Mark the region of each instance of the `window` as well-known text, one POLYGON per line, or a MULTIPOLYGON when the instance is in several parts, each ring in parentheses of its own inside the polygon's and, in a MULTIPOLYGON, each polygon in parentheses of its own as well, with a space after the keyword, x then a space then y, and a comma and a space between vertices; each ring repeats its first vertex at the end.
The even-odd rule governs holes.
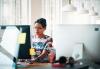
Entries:
POLYGON ((48 25, 47 30, 48 28, 47 33, 48 34, 52 36, 52 29, 54 24, 60 24, 62 20, 62 10, 61 12, 62 4, 62 0, 42 0, 42 17, 46 18, 47 20, 48 25))
POLYGON ((0 0, 0 25, 10 25, 21 24, 25 24, 23 25, 28 24, 30 24, 30 20, 31 10, 30 12, 31 8, 30 6, 31 4, 31 0, 0 0))

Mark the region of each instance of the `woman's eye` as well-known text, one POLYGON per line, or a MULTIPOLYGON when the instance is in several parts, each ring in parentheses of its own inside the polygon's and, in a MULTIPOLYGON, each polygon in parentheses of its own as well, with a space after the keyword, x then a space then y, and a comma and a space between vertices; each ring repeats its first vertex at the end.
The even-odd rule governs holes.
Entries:
POLYGON ((37 29, 41 29, 43 28, 37 27, 34 28, 37 29))

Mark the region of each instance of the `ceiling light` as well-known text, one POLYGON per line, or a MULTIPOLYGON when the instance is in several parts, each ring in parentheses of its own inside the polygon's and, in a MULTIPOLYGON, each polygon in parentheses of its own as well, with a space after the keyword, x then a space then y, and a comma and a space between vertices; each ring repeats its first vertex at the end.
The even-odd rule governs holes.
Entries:
POLYGON ((67 12, 71 12, 76 11, 76 7, 75 7, 71 4, 71 0, 67 0, 69 1, 69 4, 64 6, 62 9, 62 11, 67 12))
POLYGON ((95 12, 94 7, 92 7, 89 13, 89 15, 93 16, 97 16, 98 14, 99 13, 95 12))
POLYGON ((89 13, 89 11, 88 10, 84 8, 84 3, 82 3, 82 5, 79 11, 78 12, 78 13, 85 14, 89 13))

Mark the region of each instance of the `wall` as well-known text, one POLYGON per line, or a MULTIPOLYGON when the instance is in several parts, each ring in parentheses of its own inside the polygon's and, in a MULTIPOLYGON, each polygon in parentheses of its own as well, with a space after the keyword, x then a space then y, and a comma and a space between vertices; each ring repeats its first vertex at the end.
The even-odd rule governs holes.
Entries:
POLYGON ((42 0, 32 0, 31 3, 31 17, 32 23, 38 18, 40 18, 42 14, 42 0))

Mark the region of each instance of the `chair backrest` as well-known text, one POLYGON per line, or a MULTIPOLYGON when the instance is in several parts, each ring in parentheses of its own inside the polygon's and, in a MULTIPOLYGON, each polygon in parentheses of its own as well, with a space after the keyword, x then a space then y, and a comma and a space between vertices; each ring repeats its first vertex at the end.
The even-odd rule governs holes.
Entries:
POLYGON ((84 59, 83 58, 83 46, 84 44, 79 42, 75 44, 74 49, 72 55, 72 57, 76 60, 84 59))

